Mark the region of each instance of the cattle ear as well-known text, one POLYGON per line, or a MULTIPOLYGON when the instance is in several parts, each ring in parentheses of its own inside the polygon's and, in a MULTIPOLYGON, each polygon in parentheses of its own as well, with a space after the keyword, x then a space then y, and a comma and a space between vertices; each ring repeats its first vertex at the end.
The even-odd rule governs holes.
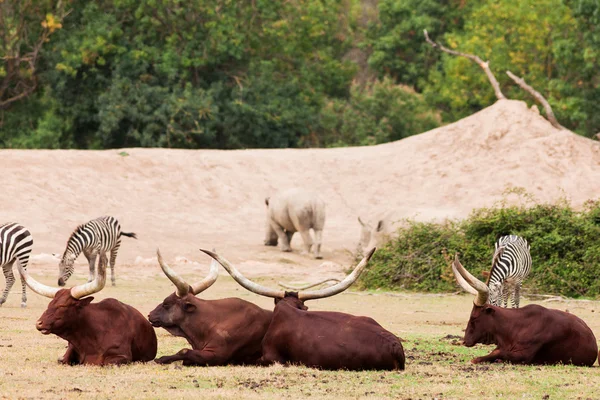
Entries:
POLYGON ((485 309, 485 313, 488 314, 492 314, 496 311, 491 307, 486 307, 485 309))
POLYGON ((80 307, 84 307, 88 305, 92 302, 94 298, 93 296, 89 296, 79 300, 78 305, 80 307))
POLYGON ((185 302, 183 307, 185 312, 191 312, 195 311, 196 307, 195 305, 190 302, 185 302))

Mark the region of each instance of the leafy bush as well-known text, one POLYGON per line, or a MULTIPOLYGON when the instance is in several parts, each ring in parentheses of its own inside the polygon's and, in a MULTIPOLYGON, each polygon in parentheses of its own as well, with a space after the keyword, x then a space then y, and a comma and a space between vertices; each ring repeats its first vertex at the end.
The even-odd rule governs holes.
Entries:
POLYGON ((398 236, 377 251, 367 272, 363 273, 360 281, 363 288, 377 288, 428 291, 453 291, 457 289, 451 269, 451 262, 455 253, 459 253, 462 264, 474 275, 481 277, 481 272, 490 268, 495 241, 502 235, 515 234, 526 238, 530 244, 533 262, 532 273, 523 283, 526 290, 542 293, 559 294, 572 297, 586 296, 595 297, 600 295, 600 201, 589 201, 581 211, 575 211, 567 201, 561 201, 555 204, 509 205, 502 203, 492 208, 477 209, 464 221, 454 221, 442 224, 407 221, 398 232, 398 236))

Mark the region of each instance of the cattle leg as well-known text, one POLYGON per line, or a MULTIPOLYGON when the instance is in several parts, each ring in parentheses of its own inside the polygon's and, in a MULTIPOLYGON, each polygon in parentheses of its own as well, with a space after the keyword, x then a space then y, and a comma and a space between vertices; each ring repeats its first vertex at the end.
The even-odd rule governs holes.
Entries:
POLYGON ((310 253, 311 248, 313 244, 313 241, 309 230, 308 229, 306 230, 300 231, 304 244, 304 250, 306 253, 310 253))
POLYGON ((169 364, 178 361, 183 361, 183 365, 188 366, 219 366, 224 365, 229 358, 229 355, 226 356, 222 355, 218 355, 208 349, 204 348, 203 350, 199 350, 183 349, 171 356, 164 356, 154 360, 157 364, 169 364))
POLYGON ((485 356, 475 358, 475 359, 471 360, 471 363, 476 364, 486 362, 493 362, 497 360, 503 360, 504 358, 503 354, 505 354, 499 349, 497 348, 494 350, 489 354, 485 356))
POLYGON ((95 276, 95 266, 97 255, 93 250, 88 250, 86 249, 82 251, 84 255, 88 261, 89 267, 89 271, 88 282, 90 282, 94 280, 95 276))
POLYGON ((79 355, 74 347, 71 343, 69 343, 68 348, 63 357, 58 359, 58 362, 62 364, 71 365, 75 365, 80 364, 80 362, 79 355))
POLYGON ((14 260, 3 266, 3 271, 5 278, 6 283, 5 288, 3 292, 2 298, 0 298, 0 306, 6 301, 8 294, 10 291, 15 281, 14 275, 12 269, 12 265, 13 267, 14 260))
POLYGON ((315 242, 313 246, 314 256, 317 259, 322 259, 322 257, 320 253, 322 241, 322 230, 314 230, 315 238, 315 242))
POLYGON ((271 226, 277 235, 280 246, 281 251, 287 252, 291 252, 290 242, 289 241, 287 235, 282 228, 277 224, 275 222, 271 221, 271 226))

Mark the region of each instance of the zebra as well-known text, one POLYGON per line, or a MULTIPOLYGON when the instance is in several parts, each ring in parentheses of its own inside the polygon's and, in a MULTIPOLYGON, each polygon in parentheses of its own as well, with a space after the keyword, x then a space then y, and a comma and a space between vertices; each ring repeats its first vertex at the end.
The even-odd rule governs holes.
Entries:
MULTIPOLYGON (((13 285, 15 280, 12 268, 15 261, 21 264, 25 271, 28 264, 30 255, 33 245, 33 240, 29 231, 25 228, 17 223, 12 222, 0 225, 0 265, 2 267, 6 282, 6 286, 0 299, 0 307, 6 300, 9 292, 13 285)), ((21 276, 22 294, 21 307, 26 307, 27 300, 26 293, 26 283, 21 276)))
POLYGON ((492 262, 492 268, 489 274, 488 280, 489 294, 489 301, 491 305, 507 307, 509 294, 511 297, 512 308, 519 308, 520 294, 520 290, 522 282, 529 274, 531 270, 532 261, 530 253, 530 246, 524 238, 514 235, 507 235, 499 238, 495 244, 495 250, 492 262))
POLYGON ((63 287, 74 271, 74 261, 82 251, 89 264, 89 275, 88 282, 92 282, 95 277, 95 265, 96 257, 100 254, 99 269, 101 265, 106 266, 106 252, 110 251, 111 283, 115 286, 115 280, 114 269, 117 253, 119 249, 121 241, 121 236, 125 236, 137 239, 137 235, 133 233, 122 232, 120 225, 117 219, 111 216, 103 216, 77 226, 67 241, 66 248, 61 258, 59 265, 59 274, 58 285, 63 287))

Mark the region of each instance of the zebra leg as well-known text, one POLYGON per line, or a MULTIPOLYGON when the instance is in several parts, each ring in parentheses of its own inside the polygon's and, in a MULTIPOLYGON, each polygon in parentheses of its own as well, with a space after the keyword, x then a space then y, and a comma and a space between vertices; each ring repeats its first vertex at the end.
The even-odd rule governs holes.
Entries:
POLYGON ((15 280, 12 269, 14 261, 13 259, 13 261, 8 263, 3 266, 3 271, 5 278, 6 284, 5 288, 3 292, 2 298, 0 298, 0 307, 6 301, 8 294, 10 291, 15 281, 15 280))
POLYGON ((23 276, 20 275, 20 278, 22 286, 22 298, 21 307, 23 308, 27 307, 26 285, 26 283, 23 277, 23 276))
POLYGON ((517 283, 514 288, 514 291, 512 300, 513 308, 519 308, 520 302, 520 288, 521 284, 519 283, 517 283))
POLYGON ((111 278, 112 286, 116 286, 116 280, 114 270, 117 254, 118 251, 120 247, 120 240, 118 240, 113 248, 112 247, 110 259, 111 274, 111 278))
POLYGON ((510 286, 506 283, 504 283, 501 288, 502 294, 502 306, 505 308, 509 307, 508 306, 508 297, 510 292, 509 287, 510 286))
POLYGON ((84 255, 88 261, 89 265, 89 273, 88 282, 90 282, 94 280, 95 276, 95 266, 96 262, 97 254, 94 250, 90 250, 86 249, 84 250, 83 251, 84 255))

